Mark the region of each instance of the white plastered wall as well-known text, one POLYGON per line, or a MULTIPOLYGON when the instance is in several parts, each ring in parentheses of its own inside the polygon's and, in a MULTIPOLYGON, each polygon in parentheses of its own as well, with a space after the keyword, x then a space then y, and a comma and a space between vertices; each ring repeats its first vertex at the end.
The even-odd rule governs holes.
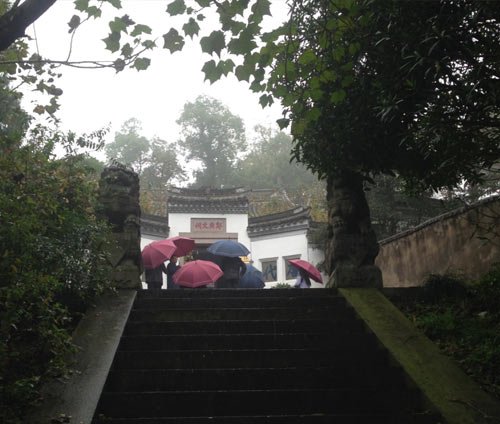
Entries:
MULTIPOLYGON (((276 260, 277 264, 277 282, 266 282, 266 288, 270 288, 279 283, 285 283, 293 285, 294 280, 286 280, 286 269, 285 264, 287 260, 297 258, 305 260, 316 266, 324 258, 317 251, 309 248, 306 234, 306 230, 287 233, 283 233, 264 236, 252 239, 251 246, 251 256, 254 262, 253 265, 260 270, 262 270, 261 263, 266 260, 276 260)), ((318 288, 324 286, 313 281, 311 287, 318 288)))

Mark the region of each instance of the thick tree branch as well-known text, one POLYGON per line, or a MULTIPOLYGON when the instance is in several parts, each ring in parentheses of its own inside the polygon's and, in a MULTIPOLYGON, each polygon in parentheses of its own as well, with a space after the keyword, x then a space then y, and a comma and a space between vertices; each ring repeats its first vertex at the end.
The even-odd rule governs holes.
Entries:
POLYGON ((17 7, 13 6, 10 10, 0 17, 0 52, 6 49, 19 38, 24 36, 26 28, 34 22, 48 10, 57 0, 27 0, 17 7))

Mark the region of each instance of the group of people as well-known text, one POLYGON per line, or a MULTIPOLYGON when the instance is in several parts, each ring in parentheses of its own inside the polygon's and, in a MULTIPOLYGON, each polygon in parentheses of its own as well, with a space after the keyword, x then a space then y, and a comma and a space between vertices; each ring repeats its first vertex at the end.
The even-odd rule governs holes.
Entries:
MULTIPOLYGON (((246 266, 240 257, 222 257, 217 262, 224 274, 220 279, 215 282, 215 288, 237 288, 241 277, 246 273, 246 266)), ((176 271, 180 268, 177 257, 173 256, 172 255, 167 266, 163 262, 159 267, 145 270, 145 277, 148 288, 152 290, 157 289, 161 289, 163 284, 163 273, 165 273, 167 277, 167 289, 177 289, 181 287, 174 283, 173 276, 176 271)))
POLYGON ((152 290, 157 289, 161 289, 163 284, 163 273, 167 274, 167 289, 180 288, 173 282, 173 274, 181 267, 178 264, 178 259, 176 256, 172 256, 169 261, 167 267, 163 262, 159 267, 151 269, 145 269, 145 276, 146 282, 148 289, 152 290))
MULTIPOLYGON (((218 263, 224 275, 215 282, 215 288, 238 288, 240 279, 245 273, 247 269, 246 265, 240 257, 222 257, 218 263)), ((149 290, 161 289, 163 284, 163 272, 167 277, 167 289, 177 289, 181 287, 173 282, 173 275, 180 267, 177 256, 172 256, 167 266, 163 262, 159 267, 152 269, 145 269, 145 275, 146 283, 149 290)), ((307 273, 303 269, 298 269, 298 275, 293 287, 296 288, 311 288, 311 282, 307 273)))

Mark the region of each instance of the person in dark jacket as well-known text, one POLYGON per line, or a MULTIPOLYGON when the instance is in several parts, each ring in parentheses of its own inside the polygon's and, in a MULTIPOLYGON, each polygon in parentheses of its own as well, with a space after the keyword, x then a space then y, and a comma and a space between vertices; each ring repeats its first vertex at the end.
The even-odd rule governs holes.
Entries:
POLYGON ((240 277, 244 275, 246 271, 246 266, 240 257, 223 257, 221 261, 220 268, 224 273, 222 277, 216 282, 215 287, 218 288, 237 288, 239 284, 240 277))
POLYGON ((163 273, 167 273, 167 269, 163 262, 161 265, 155 268, 151 269, 145 269, 145 277, 147 285, 149 290, 161 289, 163 284, 163 273))
POLYGON ((169 263, 166 268, 167 280, 167 289, 177 289, 180 287, 174 283, 173 279, 173 275, 180 267, 177 262, 178 262, 178 258, 176 256, 172 256, 170 259, 169 263))

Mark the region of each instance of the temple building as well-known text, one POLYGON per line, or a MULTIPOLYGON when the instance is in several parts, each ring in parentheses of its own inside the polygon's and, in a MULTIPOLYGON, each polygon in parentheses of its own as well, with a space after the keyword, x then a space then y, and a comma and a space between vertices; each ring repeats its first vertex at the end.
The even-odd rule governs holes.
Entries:
MULTIPOLYGON (((193 238, 196 243, 195 256, 202 253, 209 245, 218 240, 228 239, 237 241, 245 245, 252 252, 244 260, 251 263, 263 272, 266 282, 266 288, 281 283, 293 284, 297 274, 296 269, 288 264, 289 259, 304 259, 317 266, 324 260, 324 253, 321 247, 314 244, 310 236, 315 224, 310 217, 310 208, 299 206, 282 212, 261 216, 251 216, 252 205, 249 200, 250 190, 242 188, 211 189, 171 188, 167 191, 167 218, 145 214, 141 218, 141 249, 152 241, 175 236, 183 236, 193 238)), ((313 287, 321 287, 321 285, 313 282, 313 287)))

